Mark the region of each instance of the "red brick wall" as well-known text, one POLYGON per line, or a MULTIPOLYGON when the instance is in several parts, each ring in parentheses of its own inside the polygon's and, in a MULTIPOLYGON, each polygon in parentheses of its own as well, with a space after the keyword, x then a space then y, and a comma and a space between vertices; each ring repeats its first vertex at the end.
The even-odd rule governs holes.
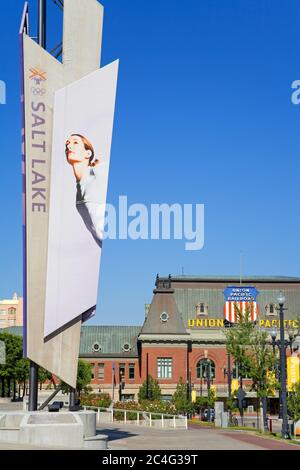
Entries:
MULTIPOLYGON (((161 357, 166 358, 172 358, 172 379, 159 379, 159 383, 178 383, 181 376, 185 381, 187 377, 187 345, 181 348, 169 346, 146 347, 148 346, 143 344, 142 353, 142 372, 141 383, 146 379, 146 371, 147 353, 148 355, 148 367, 149 373, 157 380, 157 359, 161 357)), ((206 346, 202 348, 193 347, 191 352, 189 354, 189 369, 191 372, 191 378, 192 382, 197 382, 196 368, 197 364, 200 360, 205 358, 205 353, 207 350, 207 357, 212 360, 215 364, 216 380, 213 382, 223 384, 224 382, 224 375, 223 370, 224 364, 227 369, 227 353, 225 348, 210 348, 206 346)))

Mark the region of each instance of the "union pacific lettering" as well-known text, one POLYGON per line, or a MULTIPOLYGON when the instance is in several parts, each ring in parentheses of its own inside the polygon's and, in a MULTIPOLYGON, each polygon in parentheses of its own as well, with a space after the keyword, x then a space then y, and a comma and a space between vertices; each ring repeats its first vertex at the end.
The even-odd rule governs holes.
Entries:
MULTIPOLYGON (((188 319, 188 328, 224 328, 224 319, 208 318, 203 319, 188 319)), ((271 320, 265 319, 261 319, 258 323, 259 326, 269 328, 276 327, 280 328, 280 321, 275 319, 271 320)), ((284 320, 284 328, 297 328, 298 324, 297 320, 284 320)))

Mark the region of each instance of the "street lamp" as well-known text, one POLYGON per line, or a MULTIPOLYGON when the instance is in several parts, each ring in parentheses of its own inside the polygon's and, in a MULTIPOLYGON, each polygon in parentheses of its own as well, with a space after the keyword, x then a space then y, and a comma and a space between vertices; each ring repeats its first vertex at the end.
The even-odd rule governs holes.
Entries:
POLYGON ((231 396, 231 384, 233 372, 231 369, 231 361, 230 352, 228 352, 227 355, 227 369, 225 363, 223 369, 224 377, 224 379, 227 374, 228 384, 228 398, 232 397, 231 396))
POLYGON ((286 301, 284 294, 280 291, 279 295, 277 299, 280 308, 275 308, 279 310, 280 330, 280 339, 276 341, 277 333, 277 329, 272 329, 270 333, 272 341, 273 349, 275 352, 275 346, 279 347, 280 355, 280 376, 281 392, 280 396, 281 398, 281 405, 282 427, 281 434, 284 439, 291 439, 289 429, 287 410, 287 400, 286 377, 286 349, 288 346, 292 347, 294 336, 291 330, 289 332, 289 340, 285 340, 284 333, 284 310, 288 310, 284 307, 285 299, 286 301))
POLYGON ((209 423, 211 421, 210 408, 209 400, 210 394, 211 376, 211 363, 209 359, 205 359, 203 363, 205 370, 205 374, 204 376, 206 380, 207 384, 207 390, 208 404, 208 408, 207 419, 209 423))

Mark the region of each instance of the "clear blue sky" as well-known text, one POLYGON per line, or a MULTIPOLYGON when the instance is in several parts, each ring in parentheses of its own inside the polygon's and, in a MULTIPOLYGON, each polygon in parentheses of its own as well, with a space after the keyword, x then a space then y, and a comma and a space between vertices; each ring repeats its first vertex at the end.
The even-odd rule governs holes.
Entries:
MULTIPOLYGON (((103 249, 98 308, 97 314, 91 323, 114 324, 142 324, 144 316, 144 304, 150 302, 156 274, 181 274, 183 266, 185 274, 238 274, 240 250, 244 253, 244 275, 300 275, 299 241, 300 237, 299 197, 300 107, 291 103, 291 82, 300 78, 300 4, 298 0, 224 0, 154 0, 147 2, 136 0, 102 0, 105 10, 102 65, 120 58, 120 71, 111 162, 108 202, 115 203, 120 195, 127 195, 130 203, 205 203, 205 248, 197 252, 185 252, 183 241, 106 241, 103 249)), ((22 292, 20 106, 18 31, 23 4, 23 0, 12 0, 3 4, 1 14, 0 79, 7 82, 7 106, 0 106, 2 177, 0 191, 1 229, 0 233, 1 261, 0 299, 9 296, 15 291, 22 292)), ((49 0, 49 46, 54 47, 59 40, 61 14, 49 0)), ((31 0, 32 26, 35 31, 35 0, 31 0)))

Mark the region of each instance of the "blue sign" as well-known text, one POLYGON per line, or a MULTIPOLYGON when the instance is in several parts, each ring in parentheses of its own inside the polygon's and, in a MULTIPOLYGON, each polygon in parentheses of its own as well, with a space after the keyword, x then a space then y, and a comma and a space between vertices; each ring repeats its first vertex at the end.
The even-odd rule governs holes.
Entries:
POLYGON ((255 287, 241 286, 236 287, 232 286, 231 286, 229 287, 228 287, 224 290, 225 302, 256 302, 256 298, 259 293, 255 287))

